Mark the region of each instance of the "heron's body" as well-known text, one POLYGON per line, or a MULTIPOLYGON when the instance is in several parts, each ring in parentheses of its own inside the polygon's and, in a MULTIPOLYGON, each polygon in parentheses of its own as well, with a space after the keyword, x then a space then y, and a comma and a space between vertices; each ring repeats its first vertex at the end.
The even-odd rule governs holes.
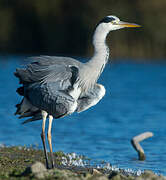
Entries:
MULTIPOLYGON (((82 111, 91 105, 95 105, 98 99, 100 99, 105 95, 105 90, 103 86, 96 84, 96 81, 86 90, 81 87, 80 84, 85 82, 80 81, 81 77, 81 70, 87 67, 87 63, 84 64, 71 58, 61 57, 56 57, 43 56, 39 57, 35 57, 36 61, 28 65, 26 69, 17 69, 16 76, 19 76, 20 80, 24 85, 20 90, 23 92, 24 98, 22 102, 18 107, 17 113, 20 114, 20 118, 25 117, 33 117, 27 121, 42 119, 41 109, 47 112, 55 118, 57 118, 70 114, 76 111, 81 112, 82 111)), ((87 76, 91 76, 92 74, 90 67, 87 72, 87 76)))
POLYGON ((107 16, 100 22, 96 28, 93 38, 94 51, 95 51, 94 55, 91 60, 86 63, 82 63, 72 58, 67 57, 45 56, 41 56, 32 58, 33 62, 23 69, 16 69, 15 75, 19 78, 20 82, 23 86, 18 88, 17 92, 24 97, 21 103, 17 105, 17 110, 16 114, 20 114, 20 118, 29 117, 24 123, 41 119, 43 119, 42 134, 42 139, 44 147, 47 165, 48 167, 48 159, 46 150, 45 139, 45 122, 48 115, 49 117, 48 140, 49 142, 52 160, 52 165, 54 166, 52 154, 51 135, 51 127, 53 118, 59 118, 65 116, 74 112, 81 112, 93 106, 99 102, 105 94, 105 89, 103 85, 96 83, 105 66, 108 60, 109 56, 109 50, 106 44, 106 37, 108 33, 112 30, 119 29, 123 27, 138 27, 138 25, 121 22, 118 17, 112 16, 107 16))

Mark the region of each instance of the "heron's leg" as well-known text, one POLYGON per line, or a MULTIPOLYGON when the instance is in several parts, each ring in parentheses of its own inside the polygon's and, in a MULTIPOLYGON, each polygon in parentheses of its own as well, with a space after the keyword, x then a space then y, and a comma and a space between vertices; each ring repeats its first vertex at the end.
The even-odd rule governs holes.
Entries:
POLYGON ((42 116, 43 120, 42 127, 41 137, 43 145, 44 151, 46 162, 46 167, 48 170, 49 167, 48 162, 48 158, 46 146, 45 137, 45 124, 48 113, 46 111, 42 111, 42 116))
POLYGON ((49 115, 49 121, 48 132, 47 136, 48 134, 48 139, 50 151, 51 158, 52 168, 54 168, 55 162, 54 164, 54 160, 52 148, 52 141, 51 130, 52 126, 53 116, 51 115, 49 115))

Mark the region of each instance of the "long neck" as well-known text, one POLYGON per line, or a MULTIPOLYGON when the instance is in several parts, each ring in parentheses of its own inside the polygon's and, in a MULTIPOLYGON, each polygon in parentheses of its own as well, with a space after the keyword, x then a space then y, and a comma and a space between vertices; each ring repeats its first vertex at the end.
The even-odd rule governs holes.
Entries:
POLYGON ((109 31, 104 29, 102 26, 98 26, 95 31, 94 34, 93 38, 94 54, 90 61, 88 63, 87 61, 87 66, 89 66, 93 71, 90 72, 93 73, 93 78, 96 78, 96 81, 102 72, 108 60, 109 56, 109 49, 107 45, 106 44, 106 38, 109 31))
POLYGON ((88 64, 93 65, 95 65, 93 66, 100 69, 103 65, 105 65, 106 64, 109 57, 109 49, 107 45, 106 44, 106 39, 108 32, 108 31, 103 29, 103 28, 99 26, 99 27, 96 28, 93 38, 94 54, 92 58, 88 63, 88 64))
POLYGON ((93 40, 94 50, 94 54, 90 61, 86 63, 84 67, 80 73, 82 75, 80 81, 81 79, 81 83, 84 89, 86 89, 86 90, 90 88, 95 84, 98 79, 104 68, 106 63, 107 63, 109 56, 109 49, 106 44, 106 37, 109 31, 104 30, 104 28, 103 27, 99 25, 96 29, 94 33, 93 40))

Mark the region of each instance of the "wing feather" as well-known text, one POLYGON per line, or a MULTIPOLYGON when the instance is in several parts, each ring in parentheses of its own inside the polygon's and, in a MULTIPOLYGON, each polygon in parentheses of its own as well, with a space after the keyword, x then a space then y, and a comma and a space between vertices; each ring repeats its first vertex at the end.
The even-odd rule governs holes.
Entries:
POLYGON ((33 57, 30 59, 34 59, 34 62, 28 64, 26 68, 16 69, 15 76, 19 78, 20 79, 20 83, 24 84, 31 83, 39 82, 42 83, 53 82, 62 81, 66 81, 67 79, 71 79, 72 82, 70 83, 74 84, 79 74, 78 72, 79 68, 83 65, 80 62, 75 60, 76 59, 62 57, 50 56, 40 56, 38 57, 33 57))
MULTIPOLYGON (((79 78, 79 69, 84 65, 76 60, 71 58, 59 57, 41 56, 39 57, 35 57, 33 62, 29 64, 24 68, 16 69, 15 76, 19 78, 20 82, 23 86, 18 88, 17 92, 21 95, 25 97, 33 106, 40 110, 42 109, 47 111, 49 114, 53 114, 55 118, 61 117, 71 111, 70 109, 75 101, 70 95, 69 91, 73 90, 75 84, 79 78)), ((33 109, 26 108, 24 111, 20 108, 24 106, 21 102, 17 107, 18 114, 20 114, 20 118, 29 117, 33 117, 25 122, 41 119, 41 114, 37 111, 34 112, 33 109)))

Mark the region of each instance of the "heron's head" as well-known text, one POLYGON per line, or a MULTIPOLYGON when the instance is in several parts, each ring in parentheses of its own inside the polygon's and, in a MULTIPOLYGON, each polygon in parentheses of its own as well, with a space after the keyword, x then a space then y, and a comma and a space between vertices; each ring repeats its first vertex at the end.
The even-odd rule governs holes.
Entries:
POLYGON ((128 27, 129 28, 141 27, 140 25, 132 23, 125 22, 120 20, 118 17, 111 15, 109 16, 104 17, 100 22, 99 22, 97 26, 99 26, 105 30, 109 32, 110 31, 116 30, 128 27))

